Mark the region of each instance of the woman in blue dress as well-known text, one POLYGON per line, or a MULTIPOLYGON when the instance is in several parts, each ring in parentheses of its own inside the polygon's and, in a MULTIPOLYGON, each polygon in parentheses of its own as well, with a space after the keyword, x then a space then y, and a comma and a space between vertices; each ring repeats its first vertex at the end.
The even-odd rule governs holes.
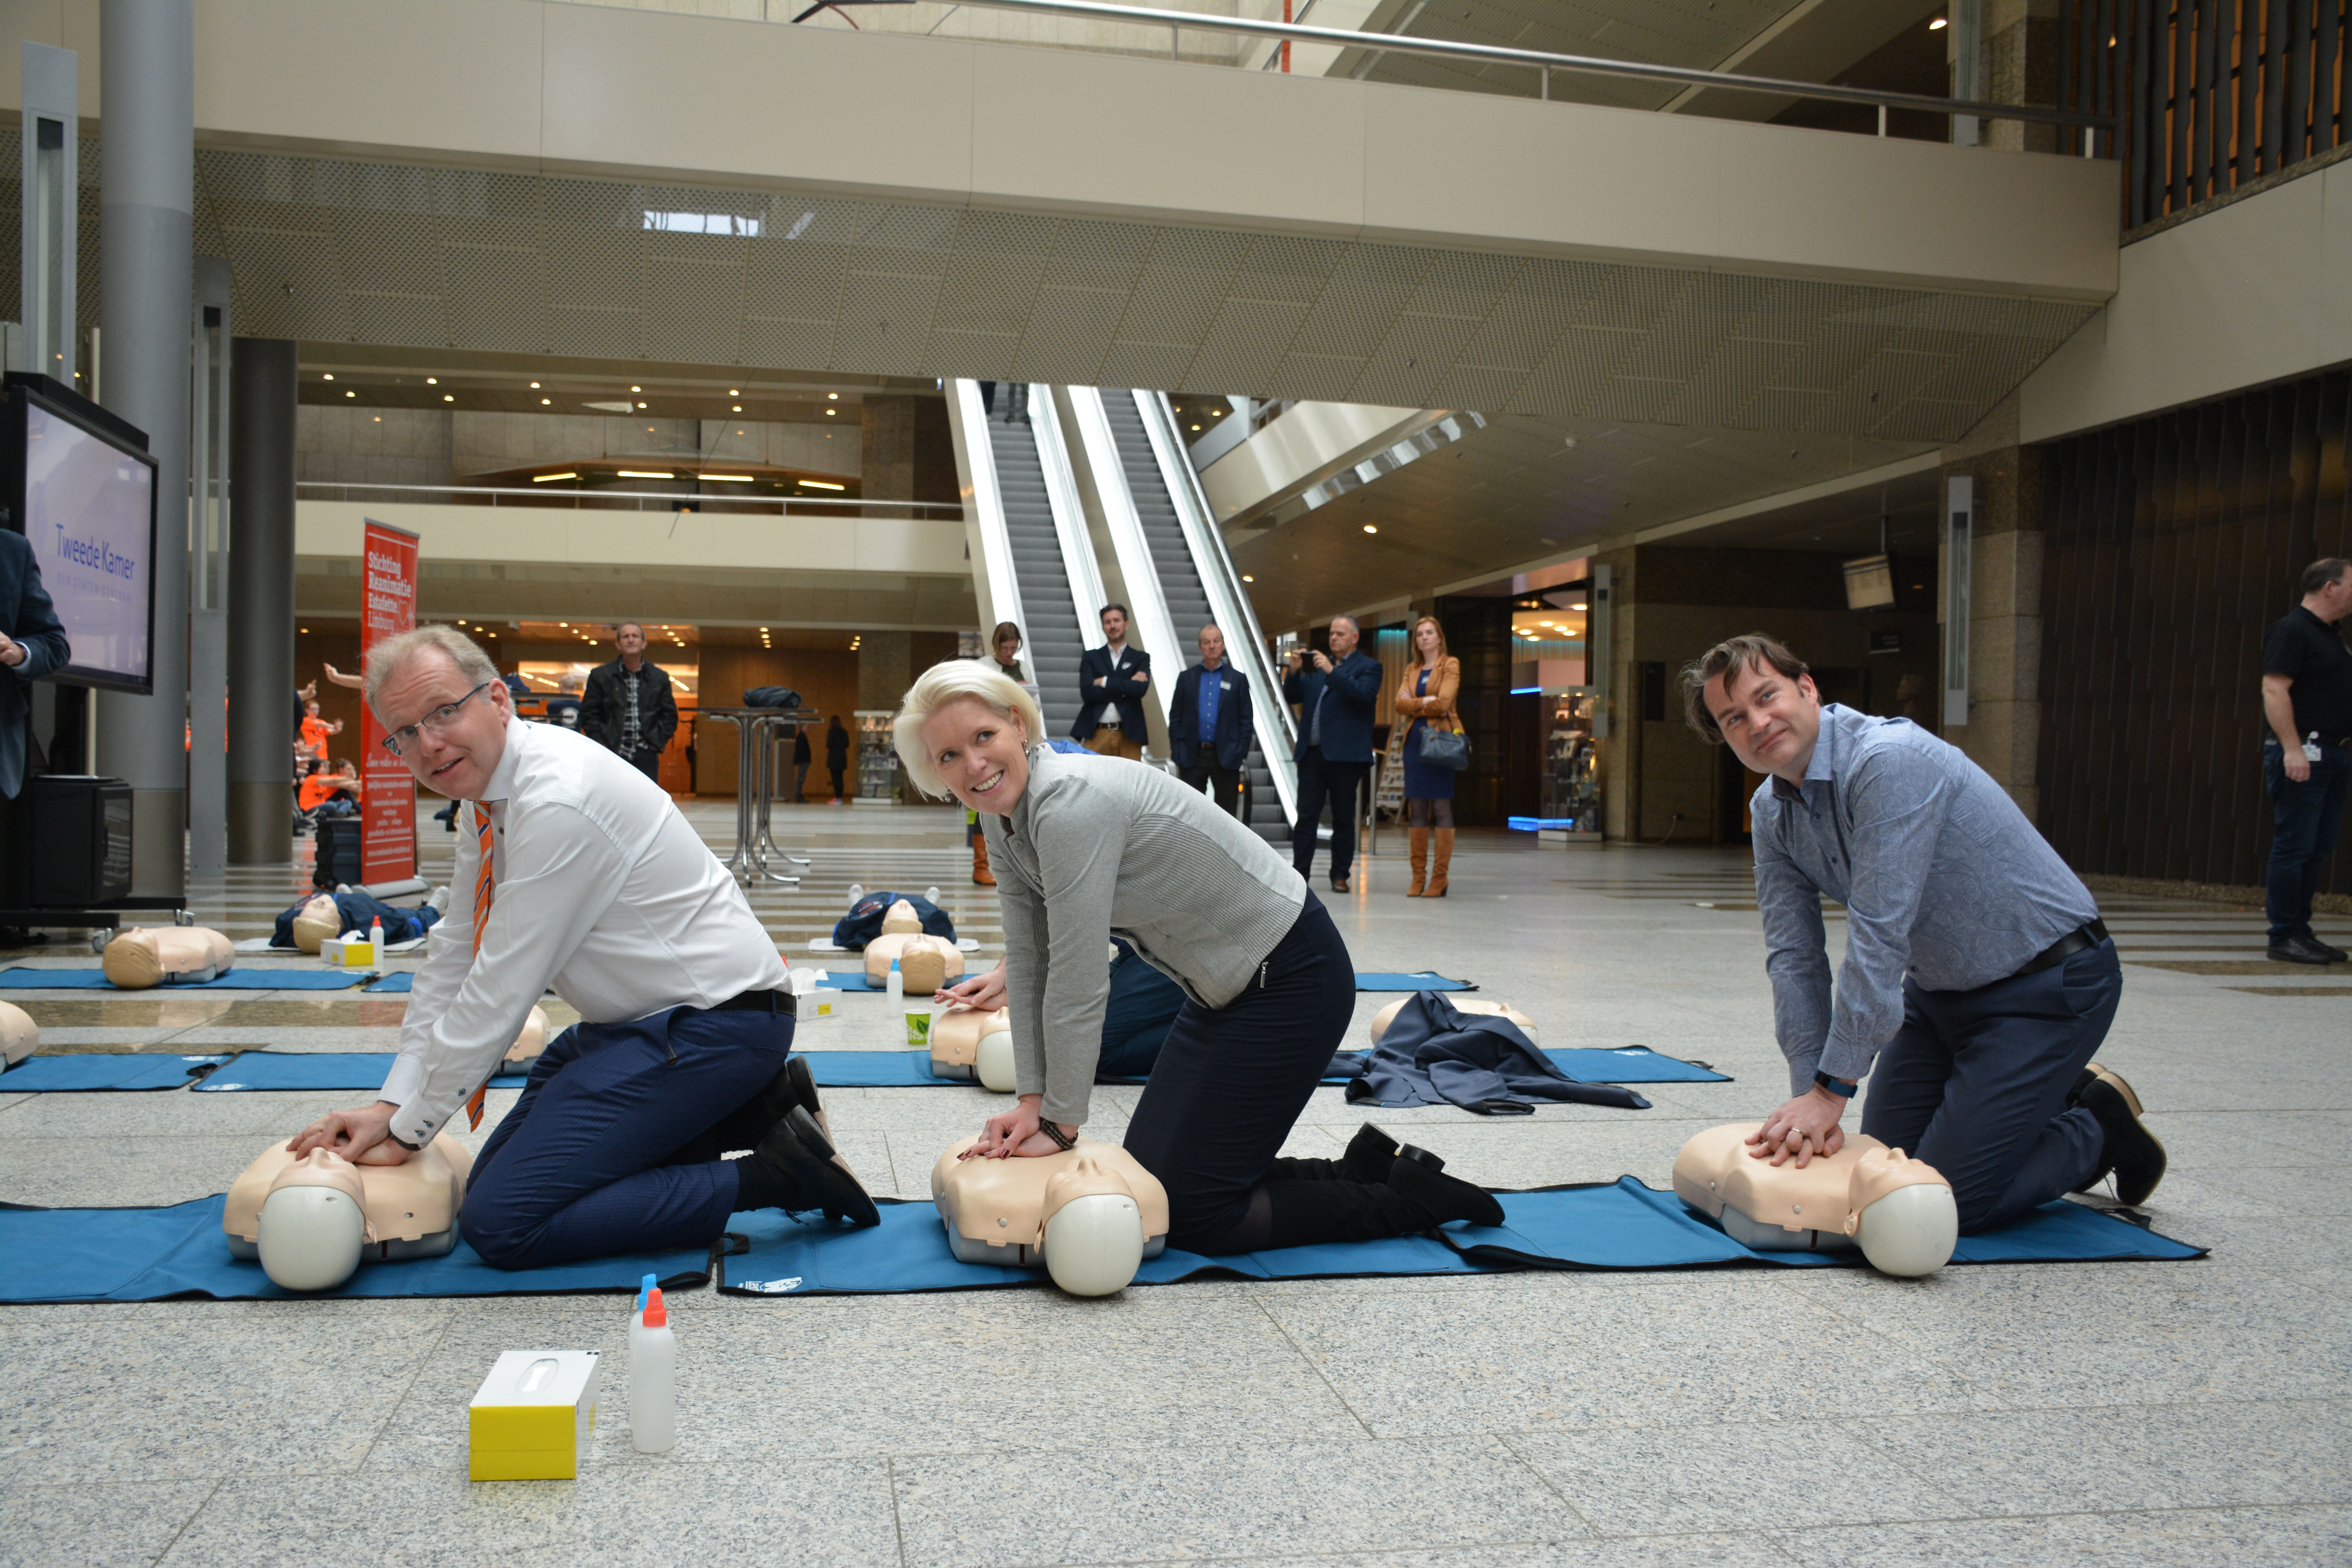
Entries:
POLYGON ((1454 708, 1460 681, 1460 661, 1447 654, 1444 631, 1435 617, 1423 616, 1415 622, 1411 639, 1417 658, 1395 696, 1395 711, 1412 720, 1403 742, 1403 778, 1412 873, 1408 897, 1444 897, 1454 839, 1453 807, 1455 772, 1421 760, 1421 736, 1432 727, 1446 731, 1458 729, 1454 708))

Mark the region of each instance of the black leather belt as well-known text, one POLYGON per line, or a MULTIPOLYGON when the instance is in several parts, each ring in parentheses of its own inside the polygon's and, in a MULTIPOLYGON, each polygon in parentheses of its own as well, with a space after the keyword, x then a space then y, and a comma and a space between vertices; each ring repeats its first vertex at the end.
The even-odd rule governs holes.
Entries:
POLYGON ((728 1011, 740 1010, 770 1011, 796 1016, 796 998, 788 992, 771 989, 761 989, 745 992, 713 1005, 709 1011, 728 1011))
POLYGON ((2074 954, 2092 948, 2107 940, 2109 933, 2102 920, 2095 920, 2061 938, 2017 970, 2012 977, 2027 975, 2056 966, 2074 954))

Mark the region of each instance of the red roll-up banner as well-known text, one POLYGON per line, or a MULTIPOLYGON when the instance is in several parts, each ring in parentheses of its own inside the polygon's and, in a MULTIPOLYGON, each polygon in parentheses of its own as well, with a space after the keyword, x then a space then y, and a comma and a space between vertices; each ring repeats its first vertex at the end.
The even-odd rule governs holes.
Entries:
MULTIPOLYGON (((416 876, 415 784, 405 764, 383 746, 385 731, 372 710, 362 704, 363 802, 362 805, 363 879, 370 885, 412 879, 416 876)), ((418 535, 371 520, 364 520, 364 589, 361 640, 362 669, 377 642, 415 626, 415 588, 418 573, 418 535)))

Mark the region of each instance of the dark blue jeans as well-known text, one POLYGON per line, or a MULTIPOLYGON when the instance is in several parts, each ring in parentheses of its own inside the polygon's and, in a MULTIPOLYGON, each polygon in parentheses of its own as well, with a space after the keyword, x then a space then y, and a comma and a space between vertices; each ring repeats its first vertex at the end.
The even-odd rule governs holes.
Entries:
POLYGON ((1871 1071, 1861 1131, 1935 1167, 1953 1186, 1963 1236, 1994 1226, 2087 1184, 2104 1152, 2104 1131, 2091 1110, 2065 1106, 2066 1094, 2107 1034, 2121 998, 2120 967, 2112 941, 2076 953, 2052 968, 1961 992, 1927 992, 1906 981, 1905 1023, 1871 1071))
POLYGON ((720 1158, 716 1126, 772 1080, 786 1061, 793 1034, 794 1017, 761 1010, 709 1011, 680 1007, 628 1023, 573 1026, 552 1040, 533 1066, 520 1098, 497 1128, 476 1163, 459 1217, 464 1238, 494 1268, 526 1268, 613 1254, 707 1245, 721 1233, 738 1196, 738 1173, 720 1158))
POLYGON ((2299 784, 2285 777, 2283 747, 2274 738, 2264 746, 2264 776, 2273 805, 2273 837, 2267 870, 2269 941, 2273 946, 2296 937, 2312 940, 2311 908, 2326 860, 2336 843, 2347 805, 2347 784, 2352 784, 2352 752, 2340 746, 2323 746, 2321 759, 2310 764, 2310 778, 2299 784))

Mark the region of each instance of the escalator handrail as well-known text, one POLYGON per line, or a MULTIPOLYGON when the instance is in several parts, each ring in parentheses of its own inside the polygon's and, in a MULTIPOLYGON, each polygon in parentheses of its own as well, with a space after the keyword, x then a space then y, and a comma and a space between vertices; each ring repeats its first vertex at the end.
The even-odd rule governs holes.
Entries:
POLYGON ((996 469, 993 450, 986 433, 986 415, 976 381, 959 379, 950 383, 950 412, 957 421, 972 487, 965 515, 978 527, 992 610, 997 620, 1026 627, 1007 524, 1002 488, 996 469))
POLYGON ((1283 696, 1281 680, 1256 617, 1181 439, 1173 409, 1163 392, 1135 390, 1132 395, 1213 619, 1225 629, 1228 657, 1237 661, 1259 698, 1251 706, 1259 729, 1261 755, 1272 779, 1286 821, 1297 821, 1296 720, 1283 696))
POLYGON ((1050 385, 1032 384, 1026 408, 1043 473, 1082 651, 1107 645, 1097 612, 1107 597, 1092 546, 1066 444, 1050 385))

